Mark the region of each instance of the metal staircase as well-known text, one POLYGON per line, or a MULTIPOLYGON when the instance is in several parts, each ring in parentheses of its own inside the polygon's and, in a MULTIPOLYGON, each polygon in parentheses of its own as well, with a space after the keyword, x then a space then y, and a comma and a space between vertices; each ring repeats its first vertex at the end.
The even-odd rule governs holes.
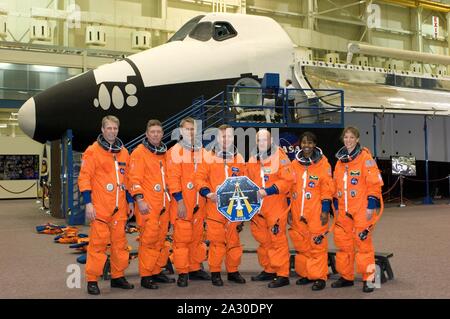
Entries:
MULTIPOLYGON (((186 117, 191 117, 197 120, 201 120, 201 132, 225 123, 235 127, 256 127, 279 128, 342 128, 344 124, 344 99, 342 90, 318 90, 288 89, 289 93, 296 96, 296 105, 288 105, 288 93, 280 99, 280 103, 275 107, 265 106, 263 101, 264 89, 260 87, 238 86, 227 86, 225 90, 206 100, 203 96, 194 99, 193 104, 163 122, 164 135, 162 141, 167 145, 174 139, 172 134, 179 126, 180 121, 186 117), (265 110, 276 107, 279 121, 267 123, 264 116, 265 110), (314 91, 313 98, 309 98, 310 91, 314 91)), ((145 138, 145 132, 124 145, 131 152, 145 138)))
MULTIPOLYGON (((225 94, 223 91, 206 100, 203 96, 196 98, 193 102, 193 104, 173 116, 162 122, 164 133, 162 141, 166 144, 169 144, 172 139, 172 134, 179 126, 181 120, 186 117, 191 117, 195 119, 201 120, 202 126, 202 131, 211 128, 221 125, 226 121, 226 111, 224 98, 225 94)), ((145 137, 145 132, 139 136, 124 145, 131 152, 140 144, 145 137)))

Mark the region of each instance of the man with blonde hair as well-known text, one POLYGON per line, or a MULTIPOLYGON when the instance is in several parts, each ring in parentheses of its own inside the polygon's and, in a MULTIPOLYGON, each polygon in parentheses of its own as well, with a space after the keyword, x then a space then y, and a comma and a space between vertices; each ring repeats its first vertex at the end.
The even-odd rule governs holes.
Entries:
POLYGON ((119 119, 114 116, 105 116, 102 121, 101 133, 93 144, 87 148, 83 155, 78 184, 86 206, 86 219, 91 222, 90 241, 88 246, 86 268, 87 289, 89 294, 98 295, 100 291, 97 284, 98 277, 102 275, 104 266, 107 259, 106 251, 107 245, 111 242, 111 287, 116 288, 131 289, 135 287, 124 278, 124 271, 128 267, 129 255, 125 233, 125 226, 127 219, 127 212, 131 215, 134 210, 133 201, 126 190, 129 156, 127 149, 123 147, 122 141, 117 137, 119 128, 119 119))
POLYGON ((188 280, 210 280, 210 276, 206 272, 201 269, 202 263, 206 258, 206 246, 203 240, 205 209, 206 200, 198 194, 194 186, 194 176, 197 171, 201 158, 203 150, 201 140, 196 139, 195 121, 192 117, 183 118, 180 124, 182 139, 169 150, 167 158, 168 168, 168 179, 170 190, 175 200, 172 202, 171 219, 174 226, 173 235, 173 261, 179 276, 177 282, 178 287, 184 287, 188 286, 188 280))

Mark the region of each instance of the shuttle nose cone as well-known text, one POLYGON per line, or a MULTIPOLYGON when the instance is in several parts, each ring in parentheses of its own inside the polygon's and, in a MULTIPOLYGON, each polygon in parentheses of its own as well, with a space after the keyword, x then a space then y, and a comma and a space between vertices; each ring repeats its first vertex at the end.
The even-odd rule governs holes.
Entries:
POLYGON ((34 136, 35 131, 36 127, 36 111, 35 102, 34 98, 30 98, 25 102, 19 110, 18 115, 19 125, 22 131, 26 134, 31 138, 35 137, 34 136))

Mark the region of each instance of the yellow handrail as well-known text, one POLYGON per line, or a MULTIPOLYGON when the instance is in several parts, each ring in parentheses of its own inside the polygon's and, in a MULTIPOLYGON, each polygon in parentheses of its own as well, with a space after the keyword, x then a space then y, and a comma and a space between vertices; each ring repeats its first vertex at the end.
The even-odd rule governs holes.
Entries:
POLYGON ((403 6, 415 8, 422 7, 429 10, 434 11, 448 13, 450 12, 450 6, 448 5, 433 1, 427 0, 383 0, 381 1, 396 4, 403 6))

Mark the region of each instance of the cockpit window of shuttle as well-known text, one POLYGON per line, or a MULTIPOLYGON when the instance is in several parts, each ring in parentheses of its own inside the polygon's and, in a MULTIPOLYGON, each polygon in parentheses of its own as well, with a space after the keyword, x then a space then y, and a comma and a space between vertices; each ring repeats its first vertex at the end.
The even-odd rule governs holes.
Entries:
POLYGON ((223 41, 227 39, 229 39, 236 36, 237 34, 236 30, 233 27, 230 23, 226 22, 215 22, 214 25, 214 33, 213 38, 217 41, 223 41))
POLYGON ((189 33, 189 37, 202 41, 207 41, 211 39, 212 35, 212 23, 210 22, 201 22, 189 33))
POLYGON ((193 18, 183 25, 168 41, 169 42, 176 41, 180 41, 184 40, 187 35, 193 30, 198 23, 204 16, 205 15, 200 15, 198 16, 193 18))

